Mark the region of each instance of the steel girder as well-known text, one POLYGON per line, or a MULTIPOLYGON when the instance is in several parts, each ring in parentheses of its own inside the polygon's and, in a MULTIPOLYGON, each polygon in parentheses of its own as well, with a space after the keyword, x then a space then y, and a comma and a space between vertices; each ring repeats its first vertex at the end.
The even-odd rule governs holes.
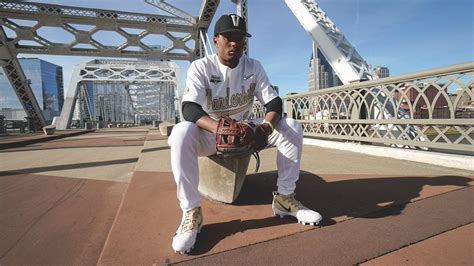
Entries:
MULTIPOLYGON (((107 10, 74 7, 48 4, 7 1, 0 1, 0 12, 2 16, 0 24, 15 33, 16 37, 8 38, 7 44, 15 53, 90 56, 107 57, 152 58, 192 61, 203 56, 201 47, 203 40, 199 36, 199 31, 203 29, 206 33, 219 4, 220 0, 204 0, 197 21, 193 24, 193 19, 181 12, 176 13, 178 9, 174 10, 175 16, 168 16, 107 10), (72 41, 67 43, 59 43, 48 40, 47 36, 42 36, 37 32, 42 27, 54 27, 71 34, 72 41), (110 45, 102 43, 94 37, 101 31, 111 31, 126 40, 120 45, 110 45), (156 35, 168 38, 172 43, 164 48, 156 47, 152 44, 147 43, 144 39, 156 35), (11 19, 20 19, 38 21, 32 26, 18 25, 11 19), (78 24, 93 26, 90 30, 81 30, 78 24), (143 30, 138 34, 129 34, 130 30, 143 30), (176 16, 180 13, 184 18, 176 16), (195 45, 190 45, 193 40, 195 45), (28 44, 22 43, 28 40, 28 44)), ((169 4, 161 3, 156 6, 168 12, 172 12, 169 4)), ((146 2, 157 2, 151 0, 146 2)))
POLYGON ((104 57, 154 58, 191 61, 195 59, 194 50, 188 43, 192 40, 197 42, 196 25, 187 20, 177 17, 117 11, 82 8, 46 4, 0 1, 0 10, 2 17, 0 22, 3 27, 7 28, 17 36, 7 38, 7 46, 15 53, 91 56, 104 57), (47 36, 37 31, 44 27, 49 27, 71 37, 72 41, 68 42, 54 42, 47 36), (112 33, 124 41, 119 45, 112 45, 99 40, 98 36, 103 32, 112 33), (157 43, 152 43, 146 40, 159 37, 170 39, 170 44, 165 47, 156 47, 157 43), (37 23, 31 26, 19 25, 14 19, 30 20, 37 23), (92 28, 89 30, 83 30, 84 25, 92 28), (133 31, 141 31, 137 34, 131 33, 133 31))
POLYGON ((31 88, 29 83, 16 56, 16 53, 11 51, 7 44, 7 39, 4 30, 0 26, 0 63, 8 80, 14 89, 30 121, 28 121, 35 124, 33 125, 29 125, 31 131, 33 126, 36 129, 46 125, 45 119, 31 88))
MULTIPOLYGON (((128 96, 133 107, 135 114, 143 114, 150 113, 152 108, 151 105, 162 115, 162 120, 169 120, 173 118, 175 92, 177 88, 177 79, 176 74, 177 66, 175 62, 159 61, 108 60, 101 60, 97 59, 90 62, 78 65, 74 70, 72 79, 60 118, 56 126, 59 129, 66 129, 70 127, 72 121, 74 110, 78 96, 83 95, 84 86, 84 82, 91 81, 97 83, 125 83, 128 96)), ((81 99, 88 99, 88 97, 82 97, 81 99)))
POLYGON ((190 14, 168 3, 164 0, 143 0, 147 3, 154 6, 159 8, 168 13, 174 16, 182 18, 192 23, 192 24, 196 24, 196 18, 190 14))
POLYGON ((208 37, 207 32, 214 15, 221 0, 203 0, 200 11, 197 24, 197 32, 196 30, 198 41, 196 45, 196 57, 201 58, 205 56, 208 51, 207 45, 212 51, 212 46, 211 42, 208 37))
MULTIPOLYGON (((169 16, 75 7, 38 3, 13 1, 0 1, 0 24, 1 28, 0 45, 0 59, 7 75, 25 110, 38 126, 46 125, 43 115, 16 58, 18 53, 33 54, 67 55, 109 57, 150 58, 173 60, 186 60, 191 61, 204 56, 203 49, 207 39, 200 37, 200 33, 206 33, 219 4, 219 0, 204 0, 197 20, 185 12, 161 0, 145 0, 150 3, 173 15, 169 16), (55 28, 70 35, 72 40, 68 42, 62 42, 52 41, 37 31, 43 27, 55 28), (102 31, 114 32, 125 41, 119 45, 111 45, 99 42, 95 35, 102 31), (147 43, 144 39, 151 36, 161 36, 169 39, 171 43, 164 47, 156 47, 156 43, 147 43), (19 25, 14 19, 34 21, 34 25, 19 25), (15 36, 8 36, 3 29, 8 29, 10 34, 15 36), (84 30, 82 26, 90 26, 89 30, 84 30), (137 35, 129 30, 140 31, 137 35)), ((72 110, 65 110, 68 115, 72 116, 72 110)), ((69 104, 70 108, 74 109, 73 105, 69 104)), ((71 84, 77 85, 73 80, 71 84)), ((69 102, 66 98, 65 105, 69 102)), ((68 100, 74 100, 77 94, 73 98, 68 100)))
POLYGON ((331 65, 343 83, 348 84, 357 81, 378 79, 377 75, 372 71, 367 63, 345 37, 344 35, 336 26, 319 6, 312 0, 285 0, 285 2, 306 31, 310 34, 312 38, 331 65))
MULTIPOLYGON (((247 0, 230 0, 237 5, 237 12, 236 14, 245 19, 247 24, 247 30, 249 22, 248 19, 247 4, 247 0)), ((244 53, 247 55, 249 55, 249 53, 248 38, 247 41, 245 44, 244 49, 244 53)))

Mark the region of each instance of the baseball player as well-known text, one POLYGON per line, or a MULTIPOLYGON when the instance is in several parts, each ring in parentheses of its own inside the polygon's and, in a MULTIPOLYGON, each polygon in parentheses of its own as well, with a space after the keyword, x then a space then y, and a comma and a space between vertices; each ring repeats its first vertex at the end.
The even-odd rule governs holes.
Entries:
POLYGON ((266 108, 265 120, 259 121, 259 138, 266 140, 265 146, 276 146, 278 150, 277 161, 278 174, 277 191, 273 193, 272 207, 274 214, 282 217, 288 215, 293 216, 302 224, 318 224, 322 218, 320 214, 307 208, 294 198, 294 192, 299 176, 303 134, 301 125, 294 119, 282 117, 282 101, 270 83, 264 70, 259 62, 244 55, 243 50, 246 38, 251 36, 247 31, 245 20, 236 14, 221 16, 215 25, 214 40, 217 53, 195 61, 190 66, 188 70, 186 84, 182 100, 182 111, 184 120, 175 126, 168 141, 171 148, 171 161, 173 174, 177 185, 177 195, 183 214, 181 222, 172 242, 173 251, 183 254, 189 252, 193 248, 198 234, 203 224, 203 217, 201 207, 201 197, 198 191, 199 175, 198 156, 209 156, 216 153, 216 135, 218 124, 217 120, 222 117, 229 117, 238 121, 243 121, 249 118, 255 96, 266 108))

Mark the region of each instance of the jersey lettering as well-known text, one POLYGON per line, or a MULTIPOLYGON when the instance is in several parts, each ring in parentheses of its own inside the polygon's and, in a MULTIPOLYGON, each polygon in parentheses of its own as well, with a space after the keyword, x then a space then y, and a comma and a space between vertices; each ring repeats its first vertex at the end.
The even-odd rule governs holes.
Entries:
POLYGON ((241 93, 237 93, 230 95, 230 88, 225 89, 227 92, 225 97, 217 97, 213 98, 211 89, 206 89, 207 103, 207 109, 210 111, 216 111, 243 106, 247 106, 249 102, 253 102, 256 85, 256 83, 251 83, 249 89, 246 91, 244 86, 241 86, 241 93))

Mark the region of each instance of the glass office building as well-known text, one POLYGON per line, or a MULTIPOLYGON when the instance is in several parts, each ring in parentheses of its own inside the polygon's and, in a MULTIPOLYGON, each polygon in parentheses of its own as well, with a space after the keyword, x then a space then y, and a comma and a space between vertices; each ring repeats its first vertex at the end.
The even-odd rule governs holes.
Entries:
MULTIPOLYGON (((20 64, 31 87, 38 103, 47 121, 51 121, 54 116, 59 116, 64 100, 63 77, 62 67, 37 58, 20 58, 19 60, 20 64)), ((4 115, 7 119, 19 120, 23 119, 26 115, 20 102, 3 71, 1 69, 0 76, 0 114, 4 115)))

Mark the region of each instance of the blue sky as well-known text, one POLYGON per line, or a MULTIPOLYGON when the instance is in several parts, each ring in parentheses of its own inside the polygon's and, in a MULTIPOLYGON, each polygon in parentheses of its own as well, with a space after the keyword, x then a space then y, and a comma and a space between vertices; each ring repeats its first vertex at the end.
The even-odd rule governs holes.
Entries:
MULTIPOLYGON (((368 63, 374 66, 388 66, 393 76, 466 62, 474 61, 474 1, 470 0, 316 0, 318 4, 368 63)), ((250 40, 250 56, 261 61, 272 83, 280 88, 280 94, 284 95, 290 92, 303 92, 307 91, 308 66, 312 48, 312 40, 287 7, 283 0, 248 0, 249 24, 249 31, 253 36, 250 40)), ((98 1, 59 0, 41 2, 96 8, 122 10, 145 13, 162 13, 158 10, 140 0, 106 0, 98 1)), ((38 57, 64 67, 65 88, 69 87, 69 82, 73 66, 93 58, 54 56, 22 55, 28 57, 38 57)), ((197 16, 202 2, 197 0, 168 0, 168 2, 197 16)), ((235 5, 229 0, 221 0, 214 22, 221 14, 235 13, 235 5)), ((180 67, 180 85, 184 83, 188 62, 177 62, 180 67)), ((213 33, 213 23, 210 28, 210 33, 213 33)))

